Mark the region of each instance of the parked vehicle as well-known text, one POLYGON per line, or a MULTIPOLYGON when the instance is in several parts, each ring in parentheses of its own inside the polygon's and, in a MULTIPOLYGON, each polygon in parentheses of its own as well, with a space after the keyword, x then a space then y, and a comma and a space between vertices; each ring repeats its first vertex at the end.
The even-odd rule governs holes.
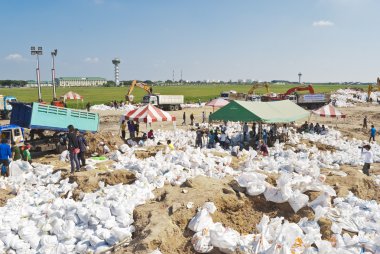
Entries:
POLYGON ((291 88, 283 94, 272 94, 266 95, 261 97, 262 101, 267 101, 290 100, 302 107, 309 109, 315 109, 327 104, 330 102, 330 94, 315 94, 314 90, 311 84, 307 86, 300 86, 291 88), (299 91, 308 91, 310 94, 298 94, 299 91))
POLYGON ((67 131, 67 126, 71 124, 81 132, 97 132, 99 127, 99 117, 97 113, 82 111, 54 106, 35 102, 30 104, 16 102, 12 104, 13 107, 10 122, 11 125, 31 130, 29 132, 28 138, 24 137, 24 141, 28 140, 35 152, 42 152, 54 150, 58 148, 60 134, 67 131))
POLYGON ((24 129, 19 126, 10 124, 8 125, 6 125, 0 126, 0 131, 1 139, 5 139, 10 140, 12 145, 24 144, 24 129))
POLYGON ((12 96, 8 96, 0 95, 0 114, 2 119, 10 119, 11 111, 12 111, 12 107, 11 103, 15 102, 17 101, 16 97, 12 96))
POLYGON ((185 103, 184 102, 184 96, 182 95, 157 95, 151 94, 143 97, 143 104, 151 104, 165 110, 175 111, 181 109, 181 104, 185 103))

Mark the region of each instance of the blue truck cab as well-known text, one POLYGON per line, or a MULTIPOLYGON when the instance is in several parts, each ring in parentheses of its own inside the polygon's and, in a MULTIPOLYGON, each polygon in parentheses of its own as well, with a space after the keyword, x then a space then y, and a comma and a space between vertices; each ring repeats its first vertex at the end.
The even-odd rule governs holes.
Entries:
POLYGON ((15 145, 23 145, 25 140, 24 137, 24 129, 21 127, 17 125, 10 124, 8 125, 4 125, 0 126, 0 134, 1 139, 6 139, 11 141, 12 146, 15 145))

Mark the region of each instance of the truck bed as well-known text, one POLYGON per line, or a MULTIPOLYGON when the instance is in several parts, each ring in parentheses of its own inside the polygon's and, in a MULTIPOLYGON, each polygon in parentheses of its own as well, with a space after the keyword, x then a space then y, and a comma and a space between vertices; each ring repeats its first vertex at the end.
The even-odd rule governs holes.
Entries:
POLYGON ((83 131, 97 132, 99 125, 99 117, 97 113, 93 113, 77 110, 58 107, 34 102, 35 103, 29 104, 22 103, 16 102, 18 103, 12 103, 12 111, 10 123, 26 128, 33 129, 42 130, 63 131, 67 131, 67 126, 71 124, 80 131, 85 132, 83 131))

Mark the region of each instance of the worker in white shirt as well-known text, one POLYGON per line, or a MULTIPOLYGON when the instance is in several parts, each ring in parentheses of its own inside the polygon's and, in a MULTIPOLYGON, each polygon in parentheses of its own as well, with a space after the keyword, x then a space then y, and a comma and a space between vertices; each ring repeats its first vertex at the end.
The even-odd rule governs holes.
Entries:
POLYGON ((373 154, 371 150, 370 152, 371 146, 369 145, 364 145, 362 148, 361 154, 364 159, 364 165, 362 169, 363 173, 369 176, 369 172, 371 163, 373 163, 373 154))

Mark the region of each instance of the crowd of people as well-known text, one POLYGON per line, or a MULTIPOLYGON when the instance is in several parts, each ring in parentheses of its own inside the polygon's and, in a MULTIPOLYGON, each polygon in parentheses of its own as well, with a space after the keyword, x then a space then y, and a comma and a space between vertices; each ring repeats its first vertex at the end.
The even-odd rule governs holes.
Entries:
POLYGON ((2 137, 1 143, 0 146, 0 162, 2 166, 1 167, 1 175, 4 176, 8 177, 9 175, 9 165, 12 160, 17 161, 15 160, 20 160, 27 161, 32 164, 32 160, 30 152, 31 146, 30 144, 20 145, 22 144, 12 144, 11 148, 11 143, 9 139, 2 137))
POLYGON ((200 147, 214 148, 217 143, 224 149, 231 150, 231 154, 237 157, 242 149, 248 149, 251 147, 256 150, 262 155, 267 156, 268 154, 268 146, 272 146, 277 140, 285 141, 288 136, 288 126, 284 124, 280 129, 276 124, 265 125, 264 126, 254 123, 250 127, 247 122, 242 125, 242 132, 233 138, 226 133, 227 127, 225 123, 215 128, 203 129, 199 127, 196 131, 195 146, 200 147))
POLYGON ((113 108, 117 109, 125 106, 125 101, 123 101, 117 102, 115 99, 113 102, 112 100, 109 104, 110 107, 113 108))
POLYGON ((305 123, 297 130, 300 132, 311 133, 311 134, 315 133, 321 135, 325 135, 328 133, 328 129, 326 129, 325 125, 317 123, 314 125, 311 121, 310 125, 306 120, 305 123))

